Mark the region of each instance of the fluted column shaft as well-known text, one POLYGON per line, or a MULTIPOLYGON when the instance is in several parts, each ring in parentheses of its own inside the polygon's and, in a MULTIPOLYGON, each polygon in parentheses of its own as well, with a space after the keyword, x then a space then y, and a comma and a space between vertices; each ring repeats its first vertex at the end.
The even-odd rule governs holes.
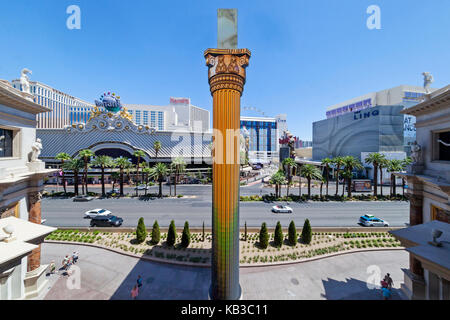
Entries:
POLYGON ((213 102, 213 164, 212 221, 212 280, 210 296, 212 299, 229 300, 239 299, 241 295, 241 289, 239 283, 239 174, 240 162, 240 99, 245 82, 245 71, 251 53, 246 49, 209 49, 204 52, 209 71, 209 81, 213 102))

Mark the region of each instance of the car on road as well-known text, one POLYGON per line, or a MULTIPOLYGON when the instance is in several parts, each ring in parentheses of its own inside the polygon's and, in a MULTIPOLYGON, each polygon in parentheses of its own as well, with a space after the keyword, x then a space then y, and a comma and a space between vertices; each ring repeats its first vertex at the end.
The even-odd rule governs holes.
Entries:
POLYGON ((149 190, 150 188, 150 186, 142 185, 140 185, 136 187, 133 189, 138 190, 145 190, 145 189, 149 190))
POLYGON ((112 215, 107 215, 105 216, 97 216, 91 219, 90 224, 91 227, 118 227, 122 225, 123 221, 123 219, 119 217, 112 215))
POLYGON ((359 220, 359 224, 369 227, 388 227, 389 225, 390 224, 386 221, 382 219, 378 218, 373 215, 369 214, 367 214, 362 216, 361 216, 359 220))
POLYGON ((293 213, 293 209, 288 206, 278 205, 272 207, 272 212, 277 213, 293 213))
POLYGON ((100 209, 95 209, 89 210, 85 212, 85 218, 93 218, 99 216, 104 216, 112 214, 112 212, 106 209, 102 209, 98 208, 100 209))
POLYGON ((77 196, 73 198, 73 201, 76 202, 85 202, 90 201, 94 199, 92 196, 77 196))
POLYGON ((107 192, 106 193, 107 195, 118 194, 120 193, 120 189, 118 188, 114 188, 114 189, 107 192))

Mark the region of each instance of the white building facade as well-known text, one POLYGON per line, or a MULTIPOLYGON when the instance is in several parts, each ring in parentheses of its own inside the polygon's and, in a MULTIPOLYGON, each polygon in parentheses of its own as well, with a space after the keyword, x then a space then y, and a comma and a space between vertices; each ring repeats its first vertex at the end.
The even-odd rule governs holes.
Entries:
POLYGON ((8 81, 0 79, 0 300, 10 300, 36 297, 46 284, 46 266, 40 265, 40 244, 48 234, 56 229, 41 225, 40 193, 43 189, 43 178, 55 171, 46 169, 43 162, 33 160, 37 155, 32 148, 39 149, 36 139, 36 118, 40 114, 51 110, 35 103, 33 95, 19 91, 12 87, 8 81), (5 232, 7 225, 14 230, 12 236, 8 236, 5 232))

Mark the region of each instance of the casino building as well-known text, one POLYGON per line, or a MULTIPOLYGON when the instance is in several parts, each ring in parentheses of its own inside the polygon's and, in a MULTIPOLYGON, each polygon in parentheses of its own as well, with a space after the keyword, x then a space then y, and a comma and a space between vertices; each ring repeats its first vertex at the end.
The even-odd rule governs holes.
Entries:
POLYGON ((313 123, 313 160, 320 160, 324 158, 349 155, 360 158, 362 152, 403 152, 407 154, 411 151, 409 146, 415 139, 415 130, 414 126, 415 120, 413 116, 401 114, 401 110, 411 107, 419 103, 421 98, 427 91, 422 87, 402 85, 396 87, 363 95, 329 107, 326 112, 327 119, 319 121, 313 123))

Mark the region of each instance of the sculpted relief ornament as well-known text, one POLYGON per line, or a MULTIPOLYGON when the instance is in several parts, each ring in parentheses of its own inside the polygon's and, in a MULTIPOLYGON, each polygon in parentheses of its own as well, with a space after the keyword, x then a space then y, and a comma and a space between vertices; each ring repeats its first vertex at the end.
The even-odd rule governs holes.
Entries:
POLYGON ((42 146, 41 139, 37 138, 35 142, 32 144, 31 149, 32 147, 30 162, 42 162, 42 161, 38 159, 42 149, 42 146))
POLYGON ((239 91, 242 94, 243 89, 246 77, 246 68, 248 65, 251 54, 248 49, 207 49, 204 54, 208 68, 208 75, 210 86, 211 94, 220 89, 231 89, 239 91))
POLYGON ((422 161, 422 147, 416 142, 418 141, 414 141, 411 145, 411 153, 412 163, 415 164, 420 164, 422 161))

